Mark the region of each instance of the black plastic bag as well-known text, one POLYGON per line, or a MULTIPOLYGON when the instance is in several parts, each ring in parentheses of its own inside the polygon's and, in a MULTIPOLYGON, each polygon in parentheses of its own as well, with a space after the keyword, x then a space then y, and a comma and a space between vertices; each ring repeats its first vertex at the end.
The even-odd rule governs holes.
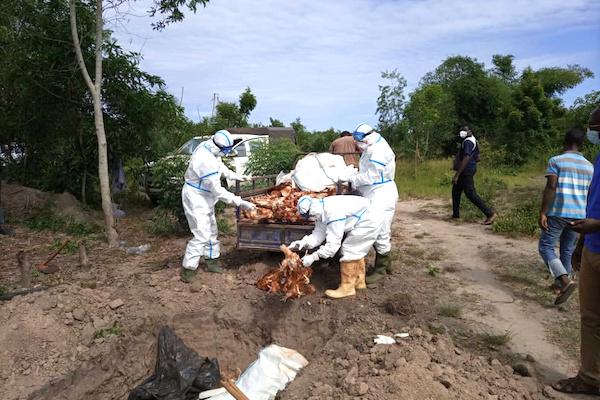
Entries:
POLYGON ((217 358, 211 359, 200 356, 193 350, 187 347, 179 337, 167 326, 163 326, 159 334, 157 360, 154 374, 129 393, 128 400, 186 400, 197 399, 199 392, 214 389, 220 386, 221 377, 217 358))

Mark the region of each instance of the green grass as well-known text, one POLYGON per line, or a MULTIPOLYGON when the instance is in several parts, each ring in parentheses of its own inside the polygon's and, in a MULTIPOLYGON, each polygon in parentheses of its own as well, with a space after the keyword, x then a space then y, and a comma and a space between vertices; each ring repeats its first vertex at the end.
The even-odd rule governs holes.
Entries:
POLYGON ((92 226, 83 221, 78 221, 71 218, 58 217, 46 213, 42 215, 31 215, 25 218, 17 219, 16 223, 31 230, 36 232, 44 230, 48 230, 52 232, 57 232, 59 231, 71 236, 80 237, 85 237, 102 230, 99 226, 92 226))
POLYGON ((177 230, 177 219, 171 211, 161 207, 157 207, 153 215, 151 220, 145 225, 145 230, 149 233, 154 234, 165 235, 169 235, 174 234, 177 230))
POLYGON ((482 330, 477 336, 477 340, 482 344, 490 348, 494 348, 508 344, 513 338, 513 333, 509 330, 502 332, 497 332, 486 330, 482 330))
POLYGON ((521 235, 535 237, 538 233, 538 217, 541 204, 541 195, 537 198, 519 203, 511 210, 500 215, 493 226, 493 232, 508 234, 514 236, 521 235))
POLYGON ((437 268, 430 265, 428 268, 428 274, 433 277, 437 277, 436 276, 438 272, 438 270, 437 268))
POLYGON ((497 267, 496 272, 500 281, 511 284, 516 289, 515 293, 523 297, 533 299, 544 305, 554 300, 554 293, 549 290, 549 286, 552 284, 553 280, 548 272, 540 267, 539 263, 530 263, 526 264, 502 264, 497 267))
POLYGON ((439 307, 439 314, 446 317, 457 318, 461 317, 462 311, 462 307, 460 304, 456 303, 444 303, 446 304, 441 304, 439 307))
POLYGON ((571 315, 569 320, 559 321, 561 320, 547 322, 546 327, 550 340, 574 359, 579 359, 580 355, 581 329, 580 319, 578 315, 571 315))
POLYGON ((121 336, 123 332, 123 330, 119 327, 118 322, 115 321, 112 327, 106 330, 99 330, 95 332, 94 337, 96 339, 102 338, 106 338, 108 335, 112 335, 121 336))
MULTIPOLYGON (((415 177, 415 168, 412 160, 398 160, 396 170, 396 181, 401 199, 412 198, 435 198, 440 197, 451 198, 452 178, 455 172, 451 170, 452 158, 422 161, 418 163, 415 177)), ((500 185, 510 188, 541 187, 539 195, 541 197, 544 181, 545 164, 537 161, 526 165, 517 170, 506 168, 494 168, 486 164, 485 160, 478 164, 478 169, 475 179, 478 192, 486 190, 482 187, 486 183, 496 187, 500 185)))
POLYGON ((217 227, 220 235, 228 235, 233 233, 234 229, 227 219, 223 218, 224 217, 217 216, 217 227))
MULTIPOLYGON (((497 168, 491 168, 482 162, 475 177, 475 185, 479 195, 499 216, 493 227, 494 232, 516 236, 527 236, 532 237, 538 235, 538 217, 542 193, 545 182, 544 174, 546 162, 534 161, 516 170, 507 167, 497 168)), ((452 178, 455 172, 449 169, 452 163, 450 159, 424 161, 418 164, 415 177, 414 162, 398 160, 397 166, 396 177, 400 198, 433 198, 437 197, 446 198, 451 204, 452 178)), ((485 217, 463 194, 461 201, 461 221, 470 222, 482 221, 485 217)), ((448 214, 452 213, 449 205, 448 214)), ((419 233, 416 238, 422 238, 419 233)))

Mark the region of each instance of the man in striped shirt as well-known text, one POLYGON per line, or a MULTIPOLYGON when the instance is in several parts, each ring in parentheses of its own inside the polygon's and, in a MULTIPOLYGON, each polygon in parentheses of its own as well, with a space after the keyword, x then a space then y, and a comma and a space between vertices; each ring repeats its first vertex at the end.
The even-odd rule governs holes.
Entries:
POLYGON ((539 243, 539 252, 555 279, 555 288, 558 293, 555 304, 561 304, 565 302, 576 288, 575 282, 571 281, 571 257, 577 241, 577 233, 570 228, 570 223, 575 220, 585 218, 588 192, 594 169, 592 164, 582 156, 581 151, 583 146, 584 132, 575 129, 567 132, 563 143, 564 153, 558 156, 552 157, 549 161, 546 173, 547 182, 544 190, 539 222, 542 231, 539 243), (560 257, 556 255, 555 250, 556 243, 560 238, 560 257))

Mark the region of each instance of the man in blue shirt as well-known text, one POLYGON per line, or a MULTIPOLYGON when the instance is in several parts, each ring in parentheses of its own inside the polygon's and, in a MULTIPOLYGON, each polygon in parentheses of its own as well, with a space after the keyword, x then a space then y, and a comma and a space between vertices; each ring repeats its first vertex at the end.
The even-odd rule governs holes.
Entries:
POLYGON ((554 304, 562 304, 570 297, 576 287, 576 283, 570 280, 571 274, 571 257, 575 248, 578 234, 570 228, 570 222, 585 218, 586 214, 587 196, 594 169, 592 164, 582 156, 581 151, 583 147, 584 133, 580 130, 574 129, 566 132, 563 143, 564 153, 558 156, 552 157, 549 161, 546 173, 547 182, 544 190, 539 220, 539 224, 542 230, 539 243, 539 252, 550 271, 555 279, 555 287, 559 292, 554 304), (560 258, 555 254, 555 247, 560 238, 560 258))
MULTIPOLYGON (((594 164, 594 172, 590 188, 586 213, 586 218, 574 221, 570 223, 573 230, 583 234, 573 255, 572 261, 574 270, 580 270, 579 287, 580 310, 581 316, 581 365, 578 375, 572 378, 561 380, 553 384, 553 388, 561 392, 600 395, 600 153, 596 158, 594 164)), ((592 143, 600 145, 600 105, 591 114, 588 124, 587 137, 592 143)))
POLYGON ((478 195, 474 186, 474 176, 477 170, 477 163, 480 158, 480 154, 478 142, 473 135, 469 124, 465 124, 460 127, 460 136, 463 140, 460 151, 457 157, 457 165, 455 167, 456 173, 452 180, 453 186, 452 193, 453 213, 452 218, 460 218, 460 203, 463 190, 468 199, 485 214, 487 218, 483 225, 491 225, 497 216, 485 203, 483 199, 478 195))

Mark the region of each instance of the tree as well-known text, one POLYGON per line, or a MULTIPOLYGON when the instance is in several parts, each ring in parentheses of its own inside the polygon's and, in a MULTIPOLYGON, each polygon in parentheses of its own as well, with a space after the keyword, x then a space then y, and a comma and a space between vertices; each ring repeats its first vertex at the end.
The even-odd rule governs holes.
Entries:
POLYGON ((297 117, 295 121, 290 122, 290 126, 294 129, 296 137, 296 141, 301 151, 308 151, 310 138, 310 133, 307 129, 302 123, 300 117, 297 117))
POLYGON ((216 105, 216 115, 214 123, 215 130, 231 127, 248 127, 248 118, 251 112, 256 107, 257 103, 256 98, 249 87, 239 96, 239 104, 232 102, 221 102, 216 105))
POLYGON ((427 73, 422 79, 420 85, 439 84, 452 96, 456 112, 456 119, 462 123, 470 123, 477 134, 481 137, 491 137, 499 131, 502 122, 499 118, 499 113, 503 106, 509 99, 510 92, 508 86, 499 78, 488 74, 483 63, 479 63, 475 58, 460 56, 454 56, 446 59, 432 72, 427 73))
POLYGON ((405 114, 410 131, 409 137, 411 144, 410 149, 418 148, 421 157, 427 158, 450 155, 453 150, 454 140, 456 136, 454 128, 457 124, 452 96, 444 90, 440 84, 430 84, 417 89, 410 94, 410 99, 405 108, 405 114))
MULTIPOLYGON (((104 34, 103 13, 103 0, 96 0, 95 49, 94 79, 92 79, 84 59, 77 26, 77 20, 75 0, 69 0, 71 34, 78 64, 93 101, 96 133, 98 145, 98 171, 103 211, 106 227, 106 234, 109 246, 118 246, 118 235, 114 227, 114 219, 112 213, 112 204, 109 186, 107 144, 104 124, 102 82, 103 75, 102 69, 104 34)), ((154 0, 151 12, 152 17, 157 14, 167 15, 165 19, 156 23, 155 28, 161 29, 171 22, 181 21, 183 17, 180 7, 184 5, 195 12, 198 4, 206 5, 209 0, 154 0)))
POLYGON ((517 72, 516 68, 513 63, 514 57, 513 55, 501 55, 497 54, 492 56, 492 63, 496 66, 492 69, 492 73, 499 77, 506 84, 512 84, 515 80, 517 76, 517 72))
POLYGON ((402 118, 404 106, 405 97, 403 92, 406 87, 407 83, 404 77, 395 70, 391 72, 385 71, 381 73, 381 77, 390 81, 388 85, 379 85, 380 94, 377 103, 377 108, 376 112, 379 116, 379 124, 378 129, 384 133, 391 131, 394 127, 398 125, 402 118))
POLYGON ((273 127, 285 127, 284 123, 281 121, 277 119, 270 117, 270 126, 273 127))
POLYGON ((240 95, 239 102, 239 110, 241 115, 243 119, 247 123, 248 118, 250 114, 255 108, 257 104, 256 96, 252 94, 251 90, 248 86, 245 91, 240 95))
POLYGON ((577 64, 570 65, 566 68, 555 67, 547 68, 543 68, 535 71, 535 76, 541 80, 546 97, 555 97, 562 94, 567 90, 573 88, 581 83, 587 78, 594 78, 592 71, 577 64))
POLYGON ((512 102, 507 111, 504 143, 507 145, 509 162, 515 165, 520 165, 527 161, 531 155, 533 150, 542 146, 547 143, 553 132, 551 123, 554 104, 545 94, 542 81, 532 69, 528 67, 522 73, 519 83, 514 89, 512 102))

